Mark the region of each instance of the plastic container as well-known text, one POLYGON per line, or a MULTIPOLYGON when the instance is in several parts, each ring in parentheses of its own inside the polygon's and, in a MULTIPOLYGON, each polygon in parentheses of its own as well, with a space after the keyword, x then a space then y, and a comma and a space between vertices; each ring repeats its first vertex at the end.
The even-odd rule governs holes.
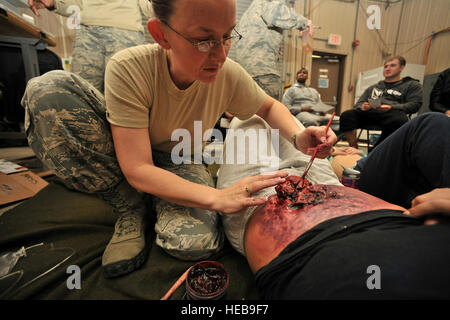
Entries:
POLYGON ((342 166, 344 168, 341 181, 344 186, 350 187, 355 189, 359 189, 360 172, 356 170, 342 166))
POLYGON ((214 261, 201 261, 193 266, 190 270, 185 281, 186 291, 186 296, 188 300, 218 300, 224 298, 229 284, 229 276, 224 266, 218 262, 214 261))

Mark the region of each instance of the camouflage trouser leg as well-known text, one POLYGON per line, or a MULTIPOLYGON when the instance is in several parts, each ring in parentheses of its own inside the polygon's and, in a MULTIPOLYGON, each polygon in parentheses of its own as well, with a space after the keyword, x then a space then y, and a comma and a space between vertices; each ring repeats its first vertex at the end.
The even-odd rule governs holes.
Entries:
MULTIPOLYGON (((157 221, 155 226, 156 236, 156 243, 171 255, 177 258, 185 260, 197 260, 204 259, 221 249, 224 241, 223 229, 219 225, 219 217, 217 213, 212 211, 187 207, 175 204, 153 196, 153 202, 154 208, 157 214, 157 221)), ((170 154, 153 151, 153 158, 156 165, 166 170, 170 171, 183 178, 192 182, 213 187, 214 183, 212 177, 204 164, 183 164, 177 165, 172 163, 170 154)))
POLYGON ((49 72, 39 77, 34 78, 29 81, 22 100, 22 104, 25 109, 25 126, 29 144, 39 159, 71 188, 82 192, 93 193, 106 190, 120 183, 124 178, 116 159, 111 133, 105 114, 105 102, 102 94, 86 81, 75 74, 60 70, 49 72))
POLYGON ((104 92, 104 73, 107 63, 113 54, 123 49, 145 43, 145 38, 142 32, 111 27, 97 26, 89 26, 81 25, 79 30, 77 30, 74 41, 72 51, 72 56, 71 71, 79 75, 89 82, 101 92, 104 92))
POLYGON ((267 74, 269 75, 254 76, 253 78, 258 85, 269 95, 275 99, 281 101, 282 86, 281 79, 280 77, 274 74, 267 74))

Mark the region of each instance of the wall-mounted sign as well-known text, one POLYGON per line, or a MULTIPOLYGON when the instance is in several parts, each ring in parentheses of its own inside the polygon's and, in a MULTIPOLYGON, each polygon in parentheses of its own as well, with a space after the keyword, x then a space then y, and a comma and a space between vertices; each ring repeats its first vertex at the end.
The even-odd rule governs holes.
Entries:
POLYGON ((329 79, 324 79, 322 78, 318 80, 318 88, 329 88, 329 79))
POLYGON ((328 40, 328 44, 331 45, 337 46, 341 45, 342 40, 342 36, 337 34, 329 34, 328 40))

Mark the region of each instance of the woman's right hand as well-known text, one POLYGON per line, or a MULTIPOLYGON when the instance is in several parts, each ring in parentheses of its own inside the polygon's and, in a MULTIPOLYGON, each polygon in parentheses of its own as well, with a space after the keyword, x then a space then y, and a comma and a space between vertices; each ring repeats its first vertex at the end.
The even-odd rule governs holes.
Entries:
POLYGON ((54 1, 55 0, 28 0, 28 5, 29 5, 31 10, 38 16, 40 16, 39 9, 45 8, 50 9, 48 8, 53 8, 55 4, 54 1))
POLYGON ((265 188, 274 186, 284 181, 286 176, 288 176, 288 171, 277 171, 243 178, 234 184, 224 189, 217 190, 217 196, 214 202, 214 210, 226 214, 231 214, 236 213, 250 206, 255 206, 265 204, 267 200, 267 197, 252 197, 251 195, 265 188))

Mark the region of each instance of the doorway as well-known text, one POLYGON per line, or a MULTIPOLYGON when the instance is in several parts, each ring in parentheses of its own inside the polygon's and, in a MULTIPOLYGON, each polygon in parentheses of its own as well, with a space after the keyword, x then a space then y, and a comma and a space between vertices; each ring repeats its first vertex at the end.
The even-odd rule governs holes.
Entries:
POLYGON ((310 86, 316 89, 320 93, 322 102, 335 107, 336 114, 340 116, 341 104, 341 98, 343 79, 344 65, 346 56, 337 54, 314 51, 312 55, 312 64, 310 77, 311 81, 310 86))

